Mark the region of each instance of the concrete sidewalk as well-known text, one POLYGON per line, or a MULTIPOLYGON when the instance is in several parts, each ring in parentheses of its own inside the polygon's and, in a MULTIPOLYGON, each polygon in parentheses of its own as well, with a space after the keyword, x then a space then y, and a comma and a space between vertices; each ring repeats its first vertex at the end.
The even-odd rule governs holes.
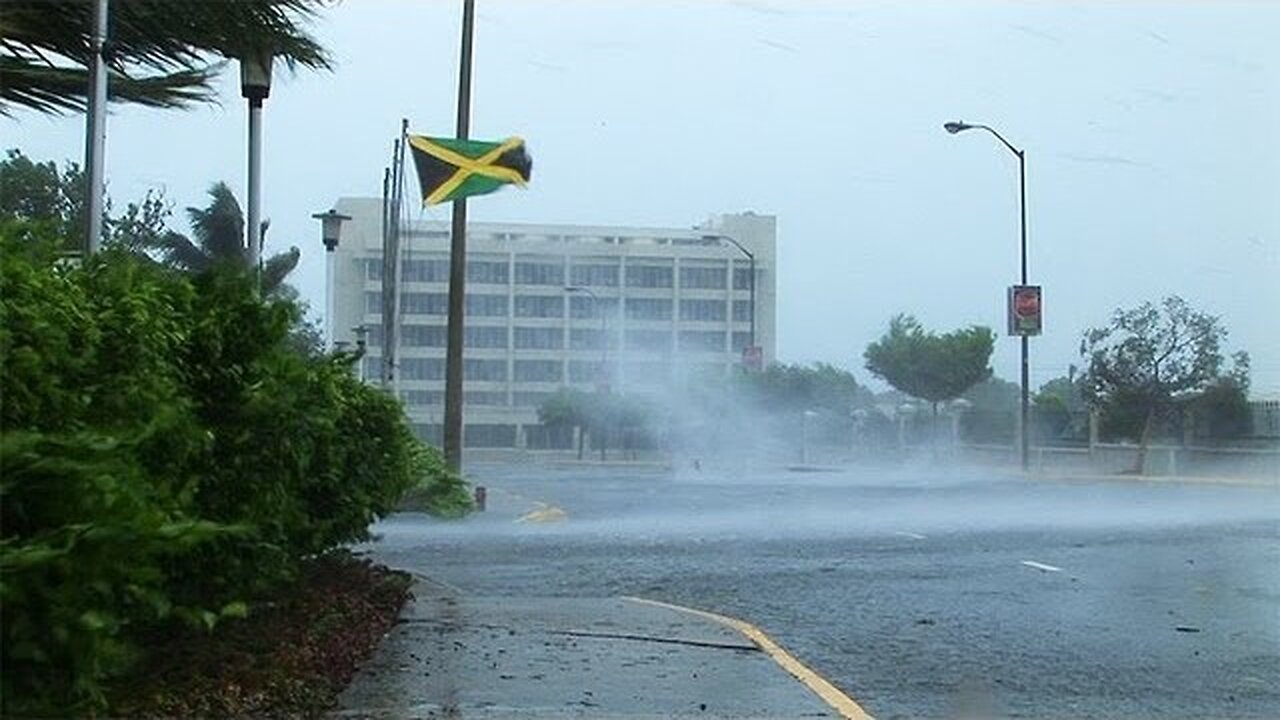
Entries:
POLYGON ((710 618, 623 599, 467 597, 453 589, 422 579, 398 624, 340 698, 340 708, 329 716, 336 719, 445 718, 521 719, 534 718, 814 718, 842 716, 741 633, 710 618))

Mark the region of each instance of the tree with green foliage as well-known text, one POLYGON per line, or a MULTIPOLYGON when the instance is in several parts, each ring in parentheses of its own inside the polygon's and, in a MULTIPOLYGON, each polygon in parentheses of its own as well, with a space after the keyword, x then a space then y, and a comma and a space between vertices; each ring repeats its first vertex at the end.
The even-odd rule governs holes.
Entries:
POLYGON ((845 417, 854 408, 870 406, 874 401, 873 393, 859 384, 850 371, 825 363, 817 363, 810 365, 775 363, 759 372, 741 373, 736 376, 740 388, 749 397, 764 407, 774 410, 798 411, 809 410, 826 410, 845 417))
POLYGON ((1212 440, 1228 440, 1248 437, 1253 431, 1253 414, 1248 401, 1248 390, 1249 386, 1247 358, 1238 358, 1233 372, 1214 381, 1188 403, 1184 420, 1191 423, 1191 435, 1212 440))
MULTIPOLYGON (((68 162, 61 169, 52 161, 34 162, 16 149, 9 149, 0 164, 0 221, 21 221, 16 227, 33 236, 43 230, 48 237, 76 237, 84 228, 84 174, 76 163, 68 162)), ((110 199, 106 197, 102 241, 104 246, 121 246, 136 252, 143 252, 169 241, 174 232, 165 226, 172 210, 161 192, 149 191, 142 201, 127 203, 123 213, 114 216, 110 199)))
POLYGON ((931 403, 934 417, 937 417, 939 403, 957 398, 972 386, 988 378, 992 373, 989 363, 994 346, 994 334, 988 327, 976 326, 941 334, 926 331, 914 317, 900 314, 892 318, 887 333, 867 347, 864 354, 867 369, 900 391, 931 403))
POLYGON ((1088 436, 1088 420, 1082 378, 1076 375, 1076 369, 1073 364, 1067 376, 1057 377, 1045 382, 1032 396, 1032 414, 1033 426, 1042 440, 1065 439, 1081 440, 1088 436))
MULTIPOLYGON (((1080 345, 1080 353, 1086 364, 1084 379, 1085 397, 1091 406, 1100 410, 1104 423, 1138 438, 1140 448, 1134 472, 1143 473, 1150 440, 1159 423, 1170 420, 1174 412, 1222 381, 1224 360, 1220 348, 1228 333, 1217 317, 1196 310, 1180 297, 1171 295, 1157 304, 1147 302, 1135 308, 1117 310, 1108 326, 1086 330, 1080 345)), ((1248 356, 1244 352, 1234 355, 1235 370, 1227 376, 1247 376, 1248 356)))
POLYGON ((537 410, 540 423, 549 427, 572 428, 577 430, 578 436, 577 459, 583 460, 586 429, 591 419, 591 410, 592 402, 588 394, 576 389, 563 387, 541 403, 537 410))
MULTIPOLYGON (((175 233, 165 237, 157 246, 167 264, 189 273, 204 273, 221 264, 227 264, 246 269, 250 260, 244 244, 244 215, 231 189, 223 182, 215 182, 209 190, 210 203, 204 208, 188 207, 187 212, 195 242, 175 233)), ((261 291, 269 296, 282 288, 286 276, 296 268, 300 258, 300 250, 295 246, 286 252, 277 254, 263 261, 259 280, 261 291)))
MULTIPOLYGON (((216 100, 214 84, 225 60, 264 48, 273 50, 289 67, 330 68, 329 55, 304 28, 326 0, 237 0, 233 2, 210 2, 206 0, 115 0, 109 4, 107 58, 109 100, 173 109, 216 100)), ((0 29, 0 114, 10 115, 16 107, 24 107, 47 113, 78 111, 85 107, 93 28, 91 0, 6 0, 0 29)))
POLYGON ((1000 444, 1013 442, 1015 438, 1017 417, 1021 394, 1019 385, 993 375, 967 389, 960 397, 967 403, 961 414, 959 429, 961 438, 967 442, 1000 444))

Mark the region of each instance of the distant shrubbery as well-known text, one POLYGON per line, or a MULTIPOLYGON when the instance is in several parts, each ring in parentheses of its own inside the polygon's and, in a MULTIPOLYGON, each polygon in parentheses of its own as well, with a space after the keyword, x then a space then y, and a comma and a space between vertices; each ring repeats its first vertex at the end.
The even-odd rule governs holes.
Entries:
POLYGON ((190 277, 120 250, 106 251, 77 268, 61 264, 38 228, 9 223, 0 228, 0 502, 4 518, 0 537, 0 635, 4 713, 73 712, 103 703, 103 683, 129 665, 138 652, 135 639, 175 621, 212 629, 224 617, 243 615, 264 590, 291 576, 302 559, 366 537, 369 522, 392 511, 411 488, 428 498, 428 507, 443 513, 464 512, 469 503, 463 482, 447 471, 436 452, 413 438, 398 401, 353 377, 354 354, 299 353, 288 337, 301 316, 295 303, 258 299, 247 276, 230 267, 190 277))

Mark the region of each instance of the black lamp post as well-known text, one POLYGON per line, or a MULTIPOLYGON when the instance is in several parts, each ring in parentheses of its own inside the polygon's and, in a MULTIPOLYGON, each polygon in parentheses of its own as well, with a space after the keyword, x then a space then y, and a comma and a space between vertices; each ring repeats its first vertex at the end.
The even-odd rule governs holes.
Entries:
MULTIPOLYGON (((1018 158, 1020 177, 1020 212, 1021 228, 1020 245, 1021 285, 1027 285, 1027 224, 1026 201, 1025 152, 1013 145, 995 130, 987 125, 958 122, 946 122, 943 127, 949 134, 956 134, 967 130, 978 129, 987 131, 995 137, 1011 152, 1018 158)), ((1025 472, 1029 466, 1029 336, 1021 333, 1021 400, 1020 415, 1021 421, 1019 438, 1021 467, 1025 472)))
POLYGON ((734 238, 723 234, 702 235, 705 240, 721 240, 730 243, 748 259, 750 276, 749 283, 750 326, 749 339, 749 344, 753 351, 756 346, 756 266, 755 255, 734 238))
POLYGON ((594 308, 600 316, 601 354, 601 362, 598 375, 599 379, 599 389, 608 384, 607 364, 608 354, 607 315, 601 304, 599 297, 589 288, 577 286, 567 286, 563 289, 568 293, 581 293, 590 297, 594 308))

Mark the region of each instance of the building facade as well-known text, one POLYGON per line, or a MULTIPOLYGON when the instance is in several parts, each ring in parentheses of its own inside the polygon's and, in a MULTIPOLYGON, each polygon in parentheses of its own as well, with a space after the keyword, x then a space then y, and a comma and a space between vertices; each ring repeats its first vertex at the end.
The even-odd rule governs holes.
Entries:
MULTIPOLYGON (((564 448, 573 443, 568 431, 540 426, 536 409, 561 387, 660 396, 684 373, 724 374, 740 363, 753 333, 764 364, 775 358, 776 218, 751 212, 719 216, 696 228, 653 228, 473 222, 469 223, 464 356, 464 447, 564 448), (751 265, 747 252, 755 257, 754 307, 751 265)), ((419 222, 406 229, 402 237, 397 389, 421 438, 439 444, 443 415, 450 237, 448 222, 419 222)), ((363 369, 366 380, 378 381, 383 361, 381 200, 344 197, 335 208, 352 219, 344 226, 338 250, 328 255, 328 334, 334 341, 354 343, 358 328, 367 328, 368 348, 363 369)))

